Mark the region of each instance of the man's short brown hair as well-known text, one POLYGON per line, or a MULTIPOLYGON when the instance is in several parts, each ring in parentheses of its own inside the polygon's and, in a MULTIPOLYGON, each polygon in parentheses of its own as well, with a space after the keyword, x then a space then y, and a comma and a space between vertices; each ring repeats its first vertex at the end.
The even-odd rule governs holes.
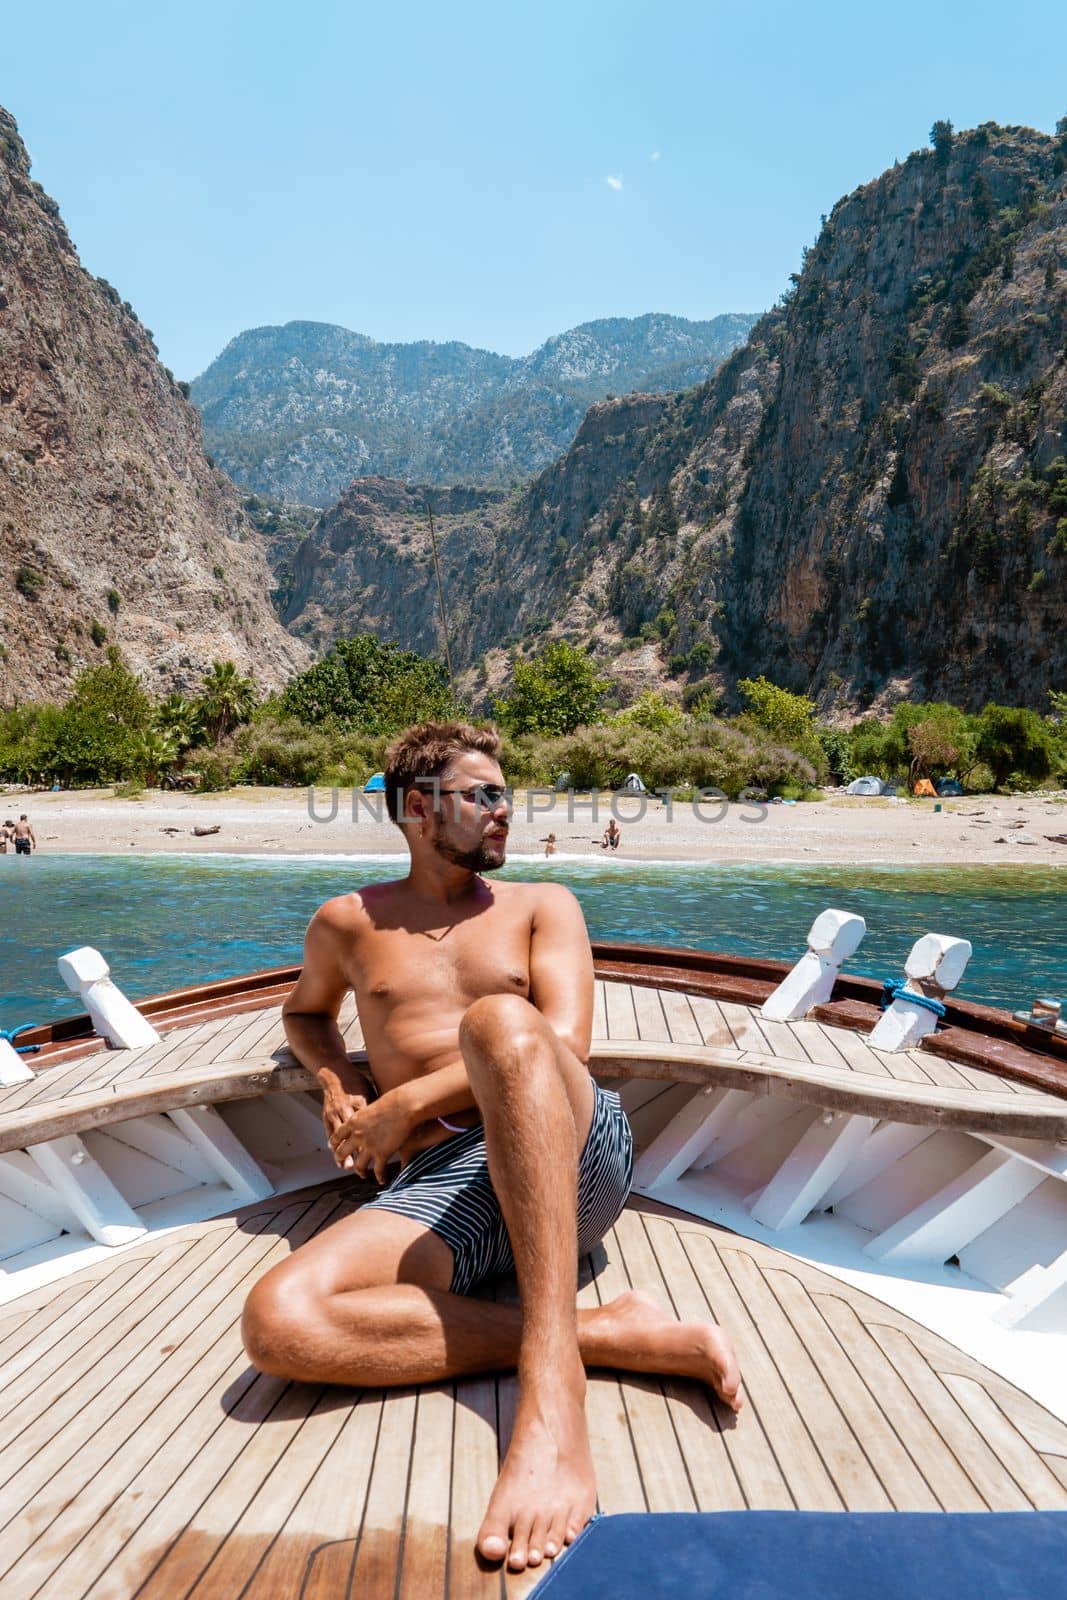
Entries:
POLYGON ((469 752, 481 753, 499 762, 501 753, 501 740, 495 728, 478 728, 466 722, 424 722, 405 730, 387 750, 384 773, 387 810, 391 819, 400 826, 404 795, 408 789, 418 786, 417 780, 440 778, 455 759, 469 752))

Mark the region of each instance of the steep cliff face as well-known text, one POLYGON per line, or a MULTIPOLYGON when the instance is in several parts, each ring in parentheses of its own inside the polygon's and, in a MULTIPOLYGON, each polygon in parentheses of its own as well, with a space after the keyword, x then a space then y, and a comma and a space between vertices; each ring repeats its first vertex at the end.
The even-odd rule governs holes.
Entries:
MULTIPOLYGON (((671 403, 660 396, 637 396, 590 408, 572 448, 525 492, 411 487, 396 480, 370 477, 356 480, 334 508, 323 514, 292 560, 292 590, 282 618, 297 635, 322 650, 335 638, 366 630, 429 654, 441 653, 441 632, 428 517, 432 505, 450 626, 451 649, 457 669, 470 668, 483 656, 525 637, 564 627, 582 637, 599 638, 608 570, 585 535, 589 521, 603 505, 625 507, 638 491, 630 476, 641 466, 645 444, 671 403)), ((607 614, 605 638, 615 638, 618 629, 607 614)), ((476 691, 483 684, 475 673, 466 680, 476 691)))
POLYGON ((862 704, 884 692, 938 695, 975 705, 988 698, 1023 699, 1047 710, 1046 690, 1067 678, 1067 466, 1061 470, 1067 418, 1067 141, 989 125, 911 159, 837 205, 809 259, 787 310, 766 335, 778 358, 778 378, 764 414, 747 487, 719 578, 726 608, 722 635, 726 664, 738 672, 752 659, 781 681, 862 704))
POLYGON ((283 630, 269 607, 270 574, 256 535, 242 515, 233 487, 202 456, 199 416, 160 364, 150 335, 114 289, 84 272, 52 200, 30 179, 28 159, 11 116, 0 113, 0 703, 63 696, 80 667, 102 660, 105 644, 115 642, 152 690, 191 689, 214 658, 231 659, 265 688, 279 683, 308 660, 307 649, 283 630))
MULTIPOLYGON (((1048 709, 1047 690, 1067 683, 1067 138, 987 125, 916 155, 836 205, 784 306, 767 315, 710 381, 681 395, 602 403, 591 409, 570 450, 521 495, 497 506, 490 543, 478 545, 461 513, 447 530, 445 565, 452 609, 463 617, 452 647, 478 684, 499 674, 494 647, 552 632, 587 642, 614 667, 677 689, 703 680, 730 695, 737 677, 762 673, 846 711, 907 696, 949 698, 974 708, 992 697, 1048 709)), ((411 615, 403 586, 381 619, 384 632, 403 636, 411 615)), ((374 546, 374 518, 360 529, 358 543, 374 546)))
POLYGON ((455 343, 381 344, 343 328, 308 321, 251 330, 236 337, 191 388, 202 409, 208 446, 235 480, 272 499, 323 505, 331 503, 355 475, 381 475, 436 484, 463 482, 511 485, 545 467, 570 445, 587 407, 612 391, 678 389, 704 379, 746 337, 755 317, 729 314, 702 323, 663 315, 599 320, 556 336, 526 358, 513 359, 455 343))
POLYGON ((281 617, 293 632, 322 654, 334 639, 368 631, 429 655, 441 652, 441 628, 429 526, 430 507, 443 559, 443 582, 454 606, 452 651, 465 660, 465 647, 459 642, 470 619, 469 593, 478 591, 479 572, 488 563, 508 499, 502 490, 429 489, 375 476, 357 479, 333 508, 325 512, 292 557, 290 584, 281 617))

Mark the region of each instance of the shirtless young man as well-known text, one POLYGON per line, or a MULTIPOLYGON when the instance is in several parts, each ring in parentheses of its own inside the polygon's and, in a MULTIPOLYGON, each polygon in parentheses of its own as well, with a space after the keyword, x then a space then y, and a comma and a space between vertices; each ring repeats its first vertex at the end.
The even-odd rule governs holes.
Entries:
POLYGON ((249 1358, 263 1371, 300 1380, 374 1387, 429 1383, 481 1371, 518 1369, 520 1393, 512 1439, 476 1542, 483 1557, 518 1570, 554 1556, 576 1536, 595 1510, 596 1490, 584 1413, 585 1366, 688 1375, 709 1384, 736 1411, 740 1378, 729 1342, 713 1323, 678 1323, 646 1296, 630 1291, 600 1308, 576 1311, 577 1257, 598 1242, 626 1203, 633 1149, 618 1097, 595 1086, 588 1070, 594 987, 590 948, 580 907, 562 885, 489 883, 483 875, 504 863, 509 817, 495 733, 451 722, 410 729, 390 750, 385 775, 389 815, 403 827, 412 858, 408 877, 334 898, 318 910, 307 931, 304 969, 283 1010, 292 1049, 323 1085, 325 1126, 338 1165, 386 1183, 389 1159, 399 1154, 403 1168, 380 1195, 303 1245, 256 1283, 246 1303, 242 1330, 249 1358), (349 1061, 335 1018, 349 988, 355 992, 373 1075, 372 1085, 349 1061), (484 1277, 514 1268, 519 1282, 520 1307, 471 1297, 484 1277))
POLYGON ((37 849, 37 844, 33 830, 26 814, 21 814, 18 822, 14 824, 12 832, 16 854, 29 855, 33 849, 37 849))

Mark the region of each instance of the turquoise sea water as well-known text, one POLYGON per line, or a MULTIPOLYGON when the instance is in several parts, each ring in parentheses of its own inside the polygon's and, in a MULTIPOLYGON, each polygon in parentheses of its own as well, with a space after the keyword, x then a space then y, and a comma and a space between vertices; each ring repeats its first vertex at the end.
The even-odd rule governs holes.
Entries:
MULTIPOLYGON (((959 997, 1012 1008, 1039 994, 1067 994, 1067 874, 1038 869, 835 869, 690 865, 659 866, 538 860, 511 864, 501 876, 563 880, 579 895, 593 939, 625 939, 790 959, 802 952, 807 927, 828 904, 861 913, 869 930, 851 969, 874 977, 897 976, 913 939, 928 931, 963 935, 976 946, 959 997)), ((373 879, 402 875, 401 858, 322 860, 214 856, 197 860, 46 855, 24 859, 0 856, 0 1027, 51 1020, 81 1009, 57 978, 56 957, 76 945, 93 944, 106 954, 116 980, 133 998, 299 960, 306 921, 325 898, 373 879)))

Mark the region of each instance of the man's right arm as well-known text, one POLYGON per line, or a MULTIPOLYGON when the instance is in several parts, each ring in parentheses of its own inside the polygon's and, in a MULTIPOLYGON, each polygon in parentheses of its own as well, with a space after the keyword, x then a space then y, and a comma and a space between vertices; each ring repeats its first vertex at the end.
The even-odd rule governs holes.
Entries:
POLYGON ((297 1059, 315 1075, 324 1093, 324 1123, 328 1137, 371 1098, 373 1092, 370 1077, 353 1064, 349 1059, 337 1021, 340 1006, 350 985, 341 961, 342 919, 334 902, 323 906, 312 919, 305 936, 303 969, 300 978, 283 1005, 283 1020, 287 1038, 297 1059))

